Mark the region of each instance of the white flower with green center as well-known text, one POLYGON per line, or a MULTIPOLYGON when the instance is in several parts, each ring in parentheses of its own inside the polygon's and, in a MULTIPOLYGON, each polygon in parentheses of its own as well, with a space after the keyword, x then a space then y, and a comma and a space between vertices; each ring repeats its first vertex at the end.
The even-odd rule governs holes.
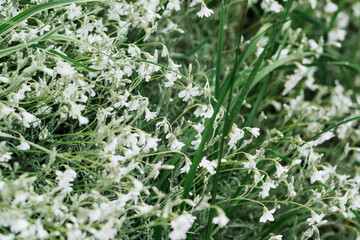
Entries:
POLYGON ((182 91, 177 95, 181 98, 183 98, 183 101, 186 102, 191 98, 189 97, 194 97, 199 95, 200 94, 199 89, 199 88, 195 86, 194 88, 192 85, 192 83, 191 83, 185 88, 186 89, 182 91))
POLYGON ((82 12, 82 7, 80 6, 76 6, 75 3, 72 3, 68 8, 68 19, 72 20, 72 19, 80 17, 82 12))

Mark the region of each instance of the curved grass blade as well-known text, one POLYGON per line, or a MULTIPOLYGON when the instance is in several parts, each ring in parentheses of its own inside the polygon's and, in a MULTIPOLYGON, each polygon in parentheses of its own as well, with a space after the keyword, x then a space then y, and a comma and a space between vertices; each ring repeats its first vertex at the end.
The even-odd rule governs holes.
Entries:
POLYGON ((4 57, 29 46, 35 43, 39 42, 43 40, 50 39, 51 35, 57 32, 63 26, 61 26, 54 29, 39 37, 34 38, 30 40, 29 41, 28 43, 16 45, 16 46, 0 50, 0 58, 3 57, 4 57))
MULTIPOLYGON (((9 20, 9 23, 5 23, 1 25, 0 26, 0 36, 1 36, 10 30, 14 28, 21 22, 25 20, 35 14, 42 11, 52 8, 69 4, 74 3, 87 2, 96 1, 94 0, 60 0, 56 1, 52 1, 34 6, 27 9, 17 15, 9 20)), ((97 0, 100 1, 102 0, 97 0)))
POLYGON ((46 46, 41 45, 37 44, 34 44, 29 47, 31 47, 36 48, 44 50, 52 55, 58 56, 65 60, 70 62, 71 63, 88 71, 93 72, 98 72, 102 70, 100 70, 88 67, 85 65, 71 58, 56 51, 52 49, 48 50, 47 50, 46 46))
MULTIPOLYGON (((221 11, 219 29, 216 64, 215 87, 215 99, 218 99, 220 92, 220 86, 221 66, 223 43, 224 33, 223 35, 224 27, 224 20, 225 12, 224 1, 222 1, 221 6, 221 11)), ((211 205, 215 204, 215 200, 217 191, 217 184, 219 177, 222 154, 224 136, 222 136, 220 144, 220 151, 215 153, 214 157, 218 159, 216 174, 214 180, 212 195, 211 205)), ((215 209, 211 208, 209 213, 206 236, 205 239, 208 240, 210 239, 212 233, 213 225, 212 221, 214 214, 214 210, 215 209)), ((244 20, 246 9, 247 1, 244 2, 245 6, 242 10, 243 14, 242 15, 242 20, 244 20)), ((218 149, 218 142, 216 142, 214 146, 215 149, 218 149)), ((241 41, 241 32, 240 35, 240 40, 237 49, 239 49, 241 41)), ((231 87, 229 92, 232 92, 232 87, 231 87)), ((231 99, 231 93, 228 98, 231 99)), ((217 129, 215 129, 215 133, 217 134, 217 129)))

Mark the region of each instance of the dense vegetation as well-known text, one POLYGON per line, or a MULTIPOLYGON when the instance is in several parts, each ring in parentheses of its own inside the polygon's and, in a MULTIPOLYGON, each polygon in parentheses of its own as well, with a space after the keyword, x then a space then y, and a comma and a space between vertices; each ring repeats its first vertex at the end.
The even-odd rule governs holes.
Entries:
POLYGON ((356 0, 243 0, 225 1, 135 0, 131 1, 113 0, 0 0, 0 239, 101 239, 168 239, 172 240, 189 239, 273 239, 360 239, 360 97, 358 93, 360 86, 360 2, 356 0))

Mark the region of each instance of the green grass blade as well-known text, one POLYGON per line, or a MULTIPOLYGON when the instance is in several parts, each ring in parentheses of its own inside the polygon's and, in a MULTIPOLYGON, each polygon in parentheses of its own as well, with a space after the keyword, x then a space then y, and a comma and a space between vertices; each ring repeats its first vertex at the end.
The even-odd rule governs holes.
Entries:
POLYGON ((215 98, 216 100, 219 96, 220 86, 221 66, 222 53, 224 37, 224 20, 225 10, 223 1, 221 7, 220 20, 219 29, 218 40, 217 51, 216 66, 215 85, 215 98))
POLYGON ((46 50, 46 46, 45 46, 38 44, 34 44, 29 47, 31 47, 36 48, 44 50, 52 55, 57 56, 75 65, 76 66, 80 67, 88 71, 93 72, 98 72, 102 70, 95 69, 88 67, 85 65, 67 56, 56 51, 52 49, 48 50, 46 50))
MULTIPOLYGON (((224 132, 223 132, 220 143, 220 147, 219 152, 214 156, 218 159, 217 163, 217 167, 215 176, 213 180, 213 187, 212 194, 211 205, 214 205, 216 199, 218 182, 221 168, 221 162, 224 145, 224 141, 225 137, 224 132)), ((216 100, 219 94, 220 80, 221 58, 221 51, 223 50, 219 49, 219 45, 222 48, 222 44, 220 45, 219 43, 218 49, 217 61, 216 68, 216 75, 215 96, 216 100)), ((207 231, 205 240, 209 240, 212 236, 213 224, 212 222, 215 210, 212 207, 209 212, 207 231)), ((242 7, 241 28, 239 34, 239 40, 237 48, 239 50, 241 42, 242 33, 244 24, 248 1, 243 1, 242 7)), ((219 42, 223 40, 222 30, 223 31, 224 5, 224 2, 222 2, 221 11, 220 29, 219 36, 219 42)), ((232 99, 233 80, 230 87, 229 96, 228 103, 229 101, 228 107, 230 107, 231 97, 232 99)), ((225 117, 225 127, 229 118, 225 117)), ((226 111, 226 115, 229 113, 226 111)), ((217 149, 217 143, 216 146, 217 149)))
POLYGON ((52 8, 74 3, 87 2, 94 1, 96 0, 59 0, 57 1, 52 1, 34 6, 27 9, 17 15, 9 20, 9 23, 5 23, 1 25, 0 26, 0 36, 1 36, 10 30, 14 28, 21 22, 25 20, 35 14, 42 11, 52 8))
POLYGON ((39 37, 37 37, 28 41, 28 43, 16 45, 16 46, 0 50, 0 58, 4 57, 13 53, 29 46, 35 43, 39 42, 43 40, 50 39, 51 35, 57 32, 61 27, 61 26, 54 29, 39 37))

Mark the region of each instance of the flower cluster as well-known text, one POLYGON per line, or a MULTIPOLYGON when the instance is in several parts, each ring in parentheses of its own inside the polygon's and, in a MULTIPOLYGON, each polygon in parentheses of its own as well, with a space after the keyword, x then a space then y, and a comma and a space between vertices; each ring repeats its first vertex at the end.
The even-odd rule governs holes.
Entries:
POLYGON ((281 239, 288 234, 303 239, 320 239, 321 234, 341 234, 352 239, 359 239, 360 181, 359 97, 356 92, 360 86, 358 42, 360 38, 353 32, 360 27, 360 4, 354 0, 346 2, 307 0, 292 1, 256 0, 230 2, 195 0, 190 1, 168 0, 104 1, 82 0, 56 1, 38 0, 22 1, 0 0, 0 239, 143 239, 147 238, 181 240, 190 236, 194 239, 281 239), (330 225, 345 226, 336 229, 330 225))

